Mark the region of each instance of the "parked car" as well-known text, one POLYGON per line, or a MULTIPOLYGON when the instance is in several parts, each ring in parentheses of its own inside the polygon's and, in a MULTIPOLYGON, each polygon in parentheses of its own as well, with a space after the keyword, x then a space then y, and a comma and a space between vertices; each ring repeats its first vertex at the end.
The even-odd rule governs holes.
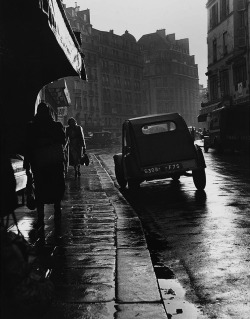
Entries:
POLYGON ((103 131, 101 132, 93 132, 91 137, 87 138, 86 141, 87 147, 88 145, 93 146, 107 146, 111 145, 112 141, 112 133, 108 131, 103 131))
POLYGON ((143 181, 148 181, 158 179, 172 178, 174 180, 178 180, 181 175, 192 176, 195 185, 198 190, 204 190, 206 183, 205 162, 202 150, 198 145, 195 145, 188 128, 183 118, 177 113, 165 113, 167 114, 154 115, 139 117, 126 120, 123 124, 122 131, 122 152, 114 155, 115 172, 117 181, 120 187, 124 188, 128 185, 129 188, 138 188, 143 181))

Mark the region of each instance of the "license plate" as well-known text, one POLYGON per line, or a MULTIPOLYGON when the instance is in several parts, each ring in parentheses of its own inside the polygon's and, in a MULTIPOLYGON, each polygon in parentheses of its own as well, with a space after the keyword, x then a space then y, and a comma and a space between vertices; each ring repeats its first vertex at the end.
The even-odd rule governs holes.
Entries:
POLYGON ((180 163, 172 163, 170 164, 163 165, 161 166, 157 166, 146 168, 143 169, 144 173, 147 175, 161 173, 174 171, 178 171, 178 170, 182 169, 182 164, 180 163))

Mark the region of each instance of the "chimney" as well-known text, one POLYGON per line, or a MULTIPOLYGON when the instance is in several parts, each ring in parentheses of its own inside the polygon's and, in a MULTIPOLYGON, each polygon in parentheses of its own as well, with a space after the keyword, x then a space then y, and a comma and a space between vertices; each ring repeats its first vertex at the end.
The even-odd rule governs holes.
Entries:
POLYGON ((165 35, 165 29, 159 29, 161 30, 157 30, 156 33, 158 34, 163 38, 165 38, 166 33, 165 35))

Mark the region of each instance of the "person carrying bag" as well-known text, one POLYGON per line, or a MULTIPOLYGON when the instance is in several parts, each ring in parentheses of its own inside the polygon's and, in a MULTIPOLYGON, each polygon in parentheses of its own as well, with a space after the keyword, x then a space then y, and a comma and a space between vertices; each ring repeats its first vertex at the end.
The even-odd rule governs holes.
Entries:
POLYGON ((75 173, 75 178, 81 175, 80 168, 81 163, 81 159, 83 155, 86 151, 86 147, 85 142, 83 130, 81 126, 77 124, 76 120, 74 118, 70 118, 68 121, 68 126, 66 129, 66 134, 67 142, 69 146, 69 165, 74 167, 75 173))
POLYGON ((38 225, 43 225, 44 221, 44 204, 54 204, 54 213, 55 221, 60 220, 61 214, 61 201, 63 198, 65 189, 64 170, 64 154, 63 149, 66 142, 65 132, 63 126, 60 122, 55 122, 52 116, 50 108, 47 104, 42 102, 38 105, 37 112, 32 122, 28 123, 27 129, 26 146, 26 152, 24 160, 24 166, 27 173, 31 170, 34 179, 35 193, 35 198, 38 216, 38 225))

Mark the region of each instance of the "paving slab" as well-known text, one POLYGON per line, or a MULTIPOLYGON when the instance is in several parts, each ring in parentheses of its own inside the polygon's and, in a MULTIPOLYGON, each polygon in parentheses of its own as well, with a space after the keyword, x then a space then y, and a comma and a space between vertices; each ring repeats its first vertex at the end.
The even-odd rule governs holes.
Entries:
POLYGON ((166 319, 166 313, 162 304, 157 303, 155 304, 141 304, 136 303, 134 304, 121 304, 116 307, 117 311, 115 315, 115 319, 131 319, 133 318, 138 319, 136 318, 145 319, 166 319))
POLYGON ((148 250, 146 249, 128 249, 118 249, 117 252, 117 300, 122 303, 135 302, 133 303, 146 302, 160 302, 161 298, 155 275, 148 250))

